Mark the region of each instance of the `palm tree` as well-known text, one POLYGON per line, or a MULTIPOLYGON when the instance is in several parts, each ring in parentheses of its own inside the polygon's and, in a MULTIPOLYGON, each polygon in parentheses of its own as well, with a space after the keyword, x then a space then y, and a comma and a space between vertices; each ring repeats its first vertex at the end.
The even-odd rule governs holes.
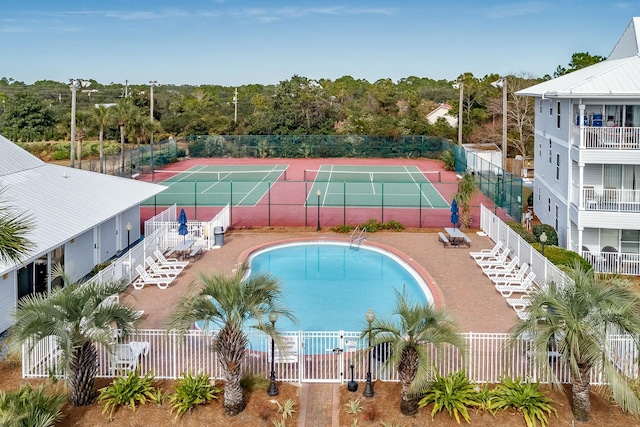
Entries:
POLYGON ((375 319, 371 326, 371 330, 367 329, 360 336, 367 337, 371 332, 371 349, 382 344, 390 347, 390 357, 385 361, 385 365, 391 365, 397 368, 401 385, 401 412, 406 415, 412 415, 418 412, 418 396, 416 392, 424 388, 433 375, 434 368, 430 351, 429 344, 434 345, 439 352, 443 349, 444 344, 450 344, 460 349, 464 347, 464 342, 457 332, 457 327, 452 317, 444 310, 435 308, 430 304, 422 304, 411 301, 406 289, 401 293, 396 290, 396 305, 391 318, 387 320, 381 320, 375 319))
POLYGON ((113 110, 113 116, 118 125, 120 130, 121 150, 121 170, 120 175, 123 176, 125 171, 125 126, 132 120, 136 113, 136 108, 132 101, 128 98, 124 98, 119 100, 113 110))
POLYGON ((212 349, 216 354, 223 368, 224 390, 224 409, 227 414, 233 416, 245 410, 246 402, 240 383, 241 377, 240 368, 245 355, 245 349, 249 341, 243 327, 250 327, 266 333, 280 343, 281 339, 278 333, 268 321, 269 313, 274 312, 295 321, 293 314, 285 307, 281 298, 280 281, 266 274, 253 274, 245 280, 243 279, 248 267, 242 266, 232 278, 219 273, 208 275, 202 272, 199 277, 203 287, 201 291, 183 297, 170 317, 167 329, 185 332, 196 322, 204 321, 205 330, 214 327, 220 328, 214 338, 212 349))
MULTIPOLYGON (((35 223, 34 218, 14 211, 4 200, 0 199, 0 263, 14 262, 16 263, 20 262, 22 257, 28 253, 34 246, 33 242, 26 237, 35 227, 35 223)), ((0 186, 0 195, 6 190, 0 186)))
POLYGON ((473 175, 467 172, 458 183, 458 191, 452 195, 454 199, 456 199, 461 210, 460 221, 460 228, 467 228, 471 227, 472 219, 470 205, 472 199, 478 191, 478 187, 474 179, 473 175))
POLYGON ((104 130, 107 125, 109 125, 111 119, 111 115, 108 109, 103 104, 99 104, 97 107, 91 110, 93 117, 95 121, 99 127, 99 162, 100 164, 99 169, 100 173, 104 173, 104 156, 103 152, 104 134, 104 130))
POLYGON ((69 283, 69 279, 58 264, 52 272, 52 277, 61 277, 65 286, 49 295, 35 294, 26 296, 19 301, 15 316, 16 321, 12 334, 12 343, 16 350, 20 350, 23 344, 27 344, 27 351, 31 351, 39 341, 48 337, 54 337, 61 351, 61 366, 66 377, 70 392, 69 399, 73 406, 89 405, 95 398, 94 384, 98 362, 96 343, 102 344, 111 352, 114 347, 112 324, 121 331, 121 337, 126 338, 134 329, 141 315, 135 309, 119 303, 104 303, 107 297, 120 294, 126 290, 127 284, 123 282, 101 284, 93 283, 69 283))
POLYGON ((628 383, 612 364, 607 351, 607 333, 628 333, 637 340, 640 332, 640 295, 628 282, 615 277, 605 280, 597 276, 592 269, 585 270, 577 261, 569 274, 574 283, 558 286, 553 283, 539 288, 531 294, 530 318, 519 322, 512 330, 512 344, 520 337, 526 336, 540 368, 550 375, 555 384, 559 386, 558 380, 551 372, 548 356, 549 345, 558 352, 570 371, 572 395, 571 406, 577 420, 587 422, 590 416, 590 375, 595 367, 603 376, 603 380, 608 383, 613 399, 624 409, 635 415, 640 414, 640 401, 629 387, 628 383))

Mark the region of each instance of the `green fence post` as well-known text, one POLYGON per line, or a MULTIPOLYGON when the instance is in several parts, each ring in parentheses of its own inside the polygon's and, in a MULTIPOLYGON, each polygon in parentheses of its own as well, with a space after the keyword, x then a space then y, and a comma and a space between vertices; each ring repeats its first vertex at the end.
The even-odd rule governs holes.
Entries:
POLYGON ((344 181, 343 184, 343 225, 346 225, 346 181, 344 181))
POLYGON ((198 180, 194 181, 194 219, 197 220, 197 181, 198 180))
POLYGON ((382 182, 381 185, 381 222, 384 222, 384 182, 382 182))
POLYGON ((419 188, 419 228, 422 228, 422 188, 423 184, 421 181, 419 188))
POLYGON ((268 182, 268 226, 271 226, 270 221, 271 201, 270 203, 271 189, 271 182, 268 182))

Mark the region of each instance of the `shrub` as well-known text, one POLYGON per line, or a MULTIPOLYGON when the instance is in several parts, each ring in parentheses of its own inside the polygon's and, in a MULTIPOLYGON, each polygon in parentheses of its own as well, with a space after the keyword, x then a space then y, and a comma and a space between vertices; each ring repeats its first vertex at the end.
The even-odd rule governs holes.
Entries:
POLYGON ((375 404, 371 404, 364 408, 363 413, 365 420, 372 421, 374 421, 376 417, 377 410, 375 404))
POLYGON ((505 410, 512 407, 523 414, 526 423, 528 427, 535 427, 538 420, 543 427, 547 425, 547 416, 553 413, 557 415, 556 409, 551 405, 552 401, 550 398, 546 397, 544 392, 539 389, 539 383, 524 381, 521 378, 513 379, 505 374, 499 383, 493 391, 492 407, 497 410, 505 410))
POLYGON ((29 384, 25 382, 19 389, 11 391, 0 391, 0 424, 4 426, 29 427, 46 427, 53 426, 63 418, 61 409, 66 399, 65 394, 49 394, 44 392, 44 384, 35 389, 29 384))
POLYGON ((443 151, 439 159, 445 164, 443 166, 445 170, 450 171, 454 170, 455 168, 455 155, 452 149, 448 149, 450 150, 443 151))
POLYGON ((352 232, 355 228, 354 226, 350 225, 339 225, 341 226, 337 226, 330 229, 333 231, 339 233, 348 233, 352 232))
POLYGON ((344 405, 347 406, 346 413, 349 414, 357 414, 361 412, 362 412, 363 408, 362 406, 359 398, 354 399, 350 398, 348 402, 348 403, 344 405))
POLYGON ((156 389, 152 384, 154 377, 150 372, 141 377, 137 372, 130 372, 127 376, 116 378, 111 385, 103 388, 99 390, 100 394, 98 398, 98 403, 105 402, 102 414, 109 412, 109 419, 112 420, 117 407, 123 405, 128 405, 134 413, 136 409, 136 404, 144 404, 148 401, 155 401, 158 397, 158 393, 156 389))
POLYGON ((534 226, 532 231, 538 242, 540 236, 543 232, 547 235, 547 240, 546 244, 551 245, 558 246, 558 239, 557 234, 555 230, 552 226, 545 224, 538 224, 534 226))
POLYGON ((258 389, 262 389, 266 390, 269 384, 269 380, 263 376, 257 375, 246 375, 241 378, 240 384, 243 390, 250 392, 258 389))
POLYGON ((519 235, 527 242, 531 244, 536 242, 536 237, 518 222, 507 222, 506 225, 508 226, 519 235))
MULTIPOLYGON (((555 246, 550 246, 546 243, 545 248, 545 257, 556 266, 562 267, 566 267, 566 269, 573 269, 575 265, 575 261, 578 261, 585 270, 589 270, 592 267, 588 260, 584 259, 580 254, 555 246)), ((541 253, 541 243, 533 243, 532 246, 541 253)))
POLYGON ((191 373, 183 373, 183 377, 178 379, 174 394, 170 398, 171 412, 176 411, 176 419, 197 405, 203 404, 214 399, 217 399, 217 395, 223 390, 212 385, 208 374, 200 373, 194 377, 191 373))
POLYGON ((432 420, 437 413, 444 409, 460 423, 460 416, 470 424, 470 419, 467 407, 472 407, 479 406, 478 399, 478 394, 473 383, 469 380, 464 371, 459 371, 450 373, 444 377, 436 373, 436 378, 429 388, 424 391, 424 396, 419 400, 418 407, 424 407, 431 403, 434 404, 431 414, 432 420))

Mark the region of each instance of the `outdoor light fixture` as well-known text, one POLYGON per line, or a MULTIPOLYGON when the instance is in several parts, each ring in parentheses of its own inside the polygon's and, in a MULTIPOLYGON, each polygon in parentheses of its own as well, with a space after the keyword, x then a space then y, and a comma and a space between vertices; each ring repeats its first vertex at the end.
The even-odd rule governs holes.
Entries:
POLYGON ((453 84, 453 88, 459 90, 459 107, 458 130, 458 145, 462 145, 462 136, 463 114, 463 99, 464 87, 462 82, 458 82, 453 84))
POLYGON ((129 249, 130 245, 130 233, 132 229, 132 226, 130 222, 129 221, 126 225, 127 235, 127 249, 129 249))
MULTIPOLYGON (((271 363, 270 382, 269 387, 267 391, 268 395, 273 396, 278 395, 279 391, 276 384, 275 377, 275 369, 274 365, 275 359, 275 355, 274 340, 272 336, 271 343, 271 363)), ((278 319, 278 313, 274 311, 271 311, 268 316, 274 330, 273 333, 275 333, 275 324, 278 319)))
POLYGON ((547 236, 545 232, 542 232, 540 236, 539 235, 539 240, 541 244, 541 251, 543 257, 544 255, 545 249, 545 245, 547 241, 547 236))
POLYGON ((363 393, 363 397, 374 397, 374 392, 372 383, 371 372, 371 330, 372 324, 375 319, 375 314, 371 307, 369 308, 365 315, 366 320, 368 323, 368 345, 369 349, 368 354, 368 368, 366 376, 366 382, 365 389, 363 393))
POLYGON ((502 88, 502 129, 502 166, 503 172, 506 168, 507 148, 507 81, 506 77, 503 77, 498 80, 490 84, 496 88, 502 88))
POLYGON ((316 193, 317 195, 317 231, 319 231, 321 230, 320 219, 320 201, 321 191, 319 188, 316 193))

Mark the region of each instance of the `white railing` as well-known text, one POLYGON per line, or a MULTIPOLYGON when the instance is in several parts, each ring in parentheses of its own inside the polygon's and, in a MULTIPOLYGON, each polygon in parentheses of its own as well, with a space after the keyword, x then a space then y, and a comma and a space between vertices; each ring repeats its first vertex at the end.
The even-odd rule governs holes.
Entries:
POLYGON ((567 282, 572 282, 569 277, 515 232, 489 209, 481 204, 480 213, 480 224, 482 231, 486 233, 495 242, 502 241, 505 248, 511 249, 510 257, 518 256, 520 263, 527 263, 536 276, 535 283, 538 285, 547 284, 552 282, 557 285, 561 285, 567 282))
POLYGON ((580 255, 590 263, 596 273, 607 273, 627 275, 632 275, 636 276, 640 275, 640 254, 612 252, 598 252, 586 251, 579 251, 580 255))
MULTIPOLYGON (((351 379, 351 365, 353 365, 353 380, 365 381, 368 367, 367 339, 360 339, 360 332, 332 331, 295 331, 282 333, 286 344, 287 351, 276 352, 275 363, 277 381, 292 382, 345 382, 351 379)), ((464 357, 455 347, 449 346, 439 355, 434 349, 430 349, 434 364, 442 375, 464 369, 472 381, 496 383, 504 373, 514 377, 531 377, 534 381, 549 382, 551 371, 563 383, 570 383, 568 368, 550 353, 550 372, 541 373, 537 367, 525 340, 516 340, 513 346, 509 344, 510 335, 506 333, 463 333, 462 337, 466 351, 464 357)), ((215 378, 222 378, 221 366, 211 348, 214 332, 206 333, 200 330, 190 330, 184 335, 163 330, 140 330, 137 334, 118 344, 148 343, 148 353, 140 355, 136 367, 142 375, 151 371, 157 378, 175 379, 185 372, 205 372, 215 378)), ((42 378, 63 374, 59 351, 53 338, 40 341, 30 354, 23 346, 23 377, 42 378)), ((243 372, 269 377, 271 339, 266 335, 253 330, 247 331, 250 343, 247 349, 242 367, 243 372)), ((618 369, 629 376, 637 373, 637 351, 630 336, 611 335, 608 342, 609 357, 618 369)), ((387 347, 375 347, 371 352, 373 380, 398 381, 397 371, 392 367, 382 367, 388 355, 387 347)), ((114 368, 116 360, 104 347, 98 346, 99 362, 97 376, 102 377, 114 377, 125 373, 114 368)), ((600 373, 593 370, 591 377, 592 385, 601 384, 600 373)))
POLYGON ((607 189, 589 187, 582 190, 583 204, 585 210, 596 211, 629 212, 640 212, 640 190, 620 189, 605 188, 607 189))
POLYGON ((625 150, 635 150, 640 149, 640 127, 582 127, 574 126, 574 141, 582 141, 581 147, 588 149, 625 150), (581 130, 583 136, 580 140, 580 134, 581 130))

